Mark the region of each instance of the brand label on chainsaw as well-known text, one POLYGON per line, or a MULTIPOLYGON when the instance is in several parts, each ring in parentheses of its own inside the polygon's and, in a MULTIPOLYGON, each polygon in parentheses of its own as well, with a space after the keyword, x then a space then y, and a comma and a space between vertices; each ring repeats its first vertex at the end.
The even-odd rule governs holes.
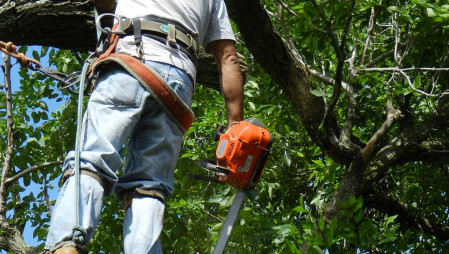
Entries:
POLYGON ((218 151, 217 153, 218 157, 222 157, 223 156, 225 152, 226 146, 228 142, 226 139, 224 139, 220 142, 219 146, 218 151))
POLYGON ((243 170, 244 172, 248 172, 250 168, 253 158, 253 156, 252 155, 248 155, 247 159, 245 163, 245 166, 243 170))

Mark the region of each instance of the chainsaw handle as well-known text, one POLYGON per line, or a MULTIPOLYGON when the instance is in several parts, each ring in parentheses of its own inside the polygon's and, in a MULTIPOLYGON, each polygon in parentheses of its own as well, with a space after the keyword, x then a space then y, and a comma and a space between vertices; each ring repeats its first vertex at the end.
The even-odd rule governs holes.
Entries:
POLYGON ((221 135, 222 135, 225 129, 225 125, 224 124, 220 124, 216 131, 213 139, 214 141, 218 141, 219 140, 221 135))

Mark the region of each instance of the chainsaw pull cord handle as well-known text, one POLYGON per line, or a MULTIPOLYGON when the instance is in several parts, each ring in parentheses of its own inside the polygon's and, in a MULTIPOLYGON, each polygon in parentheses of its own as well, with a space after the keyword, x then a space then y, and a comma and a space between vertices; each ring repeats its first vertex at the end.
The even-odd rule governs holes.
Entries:
MULTIPOLYGON (((82 227, 81 222, 80 204, 81 200, 80 172, 80 157, 81 137, 83 118, 83 112, 84 88, 85 86, 87 73, 90 66, 92 57, 95 54, 93 54, 86 59, 83 65, 81 75, 79 87, 78 99, 77 116, 77 124, 75 146, 75 167, 74 171, 75 183, 75 225, 72 230, 72 241, 76 243, 76 244, 85 245, 87 241, 87 234, 86 230, 82 227)), ((98 12, 96 7, 94 7, 95 20, 99 19, 98 18, 98 12)), ((101 35, 101 31, 97 28, 97 40, 99 40, 101 35)))

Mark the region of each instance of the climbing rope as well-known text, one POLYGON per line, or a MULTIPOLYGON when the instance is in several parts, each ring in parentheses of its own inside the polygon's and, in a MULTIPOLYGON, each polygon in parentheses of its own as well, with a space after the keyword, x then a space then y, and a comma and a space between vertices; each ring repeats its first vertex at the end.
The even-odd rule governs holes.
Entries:
POLYGON ((40 62, 34 59, 26 57, 24 54, 17 51, 17 46, 12 43, 13 42, 8 42, 6 43, 2 41, 0 41, 0 51, 1 51, 17 59, 17 60, 20 64, 22 68, 38 69, 42 68, 40 62))
POLYGON ((27 68, 33 71, 38 72, 59 82, 60 84, 58 87, 59 90, 66 90, 71 93, 76 94, 77 92, 73 90, 73 86, 80 81, 80 71, 74 72, 68 75, 64 73, 48 68, 43 68, 41 64, 38 60, 26 56, 22 53, 17 51, 17 46, 10 42, 6 42, 0 41, 0 51, 5 53, 15 58, 22 68, 27 68))
MULTIPOLYGON (((85 245, 87 240, 87 233, 81 224, 81 215, 80 210, 81 194, 80 171, 80 161, 81 143, 81 139, 83 115, 83 105, 84 93, 80 91, 84 91, 86 83, 86 78, 89 68, 94 60, 98 56, 99 52, 95 51, 84 62, 80 77, 78 98, 77 121, 77 127, 75 145, 75 176, 75 209, 74 213, 75 217, 75 224, 72 230, 72 241, 76 243, 76 244, 85 245)), ((97 25, 97 43, 101 44, 101 31, 97 25)), ((95 18, 96 22, 98 18, 98 13, 97 8, 94 7, 95 18)), ((96 49, 100 48, 99 44, 96 49)))

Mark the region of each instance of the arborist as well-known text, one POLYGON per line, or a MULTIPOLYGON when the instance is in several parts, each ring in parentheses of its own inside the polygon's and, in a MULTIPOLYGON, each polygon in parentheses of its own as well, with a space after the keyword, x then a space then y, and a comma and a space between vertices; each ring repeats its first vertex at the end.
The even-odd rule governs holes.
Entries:
POLYGON ((173 192, 173 176, 184 133, 191 122, 184 112, 189 111, 196 77, 196 67, 200 45, 210 49, 218 65, 222 90, 228 115, 228 127, 243 120, 243 82, 235 46, 235 38, 223 0, 119 0, 117 4, 114 0, 93 0, 97 9, 103 12, 115 12, 115 21, 119 29, 123 28, 116 45, 111 49, 100 68, 94 68, 96 82, 83 118, 79 158, 79 210, 77 215, 72 212, 76 207, 74 185, 75 151, 69 152, 63 166, 65 181, 60 191, 53 214, 44 250, 47 253, 86 253, 84 245, 91 239, 100 217, 103 197, 113 192, 119 199, 124 201, 126 211, 123 228, 125 253, 161 253, 160 235, 163 225, 165 201, 173 192), (154 92, 160 88, 150 88, 153 81, 168 86, 175 95, 163 96, 154 92), (80 230, 85 236, 78 241, 74 241, 73 234, 76 216, 79 216, 80 230), (115 173, 122 164, 122 151, 125 144, 126 148, 125 160, 122 177, 118 178, 115 173), (141 71, 143 66, 156 75, 141 71), (181 104, 187 108, 176 109, 181 104))

